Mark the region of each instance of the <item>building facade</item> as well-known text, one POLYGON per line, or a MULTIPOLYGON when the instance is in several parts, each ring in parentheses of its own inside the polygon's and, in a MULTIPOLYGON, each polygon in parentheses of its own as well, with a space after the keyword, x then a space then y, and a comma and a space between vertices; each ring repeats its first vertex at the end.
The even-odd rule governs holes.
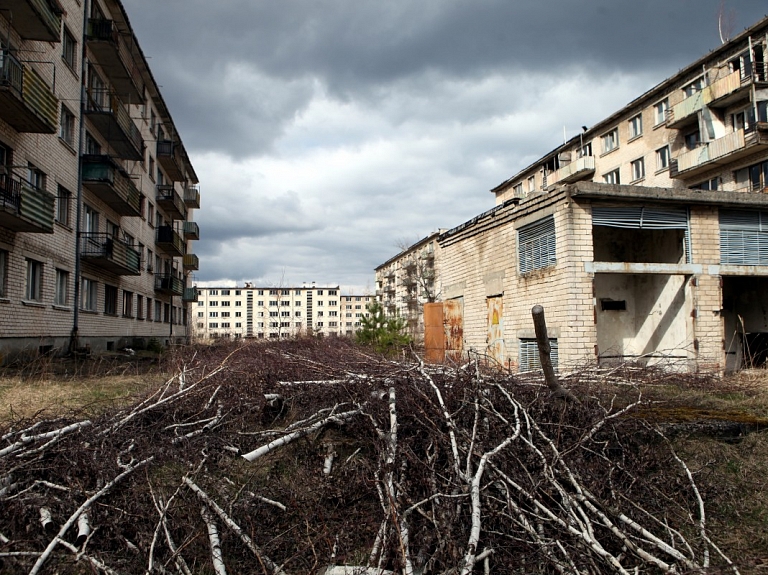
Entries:
POLYGON ((382 305, 389 316, 398 316, 405 320, 409 336, 419 342, 424 329, 423 314, 424 303, 437 302, 441 296, 441 286, 439 273, 441 254, 438 239, 443 229, 416 242, 382 264, 375 269, 377 299, 382 305))
POLYGON ((232 338, 280 339, 305 335, 351 336, 360 325, 360 319, 367 313, 366 308, 373 296, 342 295, 339 286, 323 287, 261 287, 247 284, 242 287, 213 287, 197 288, 198 301, 192 308, 192 320, 195 337, 199 339, 232 338))
POLYGON ((454 357, 471 349, 504 366, 521 371, 537 368, 538 356, 530 310, 536 303, 544 306, 556 360, 562 365, 599 362, 671 363, 689 369, 731 370, 764 363, 768 354, 768 193, 768 79, 766 72, 768 45, 768 19, 764 19, 644 94, 611 116, 582 132, 493 189, 497 207, 439 236, 441 300, 431 311, 427 341, 438 341, 438 357, 454 357))
POLYGON ((198 266, 189 241, 199 239, 199 229, 191 215, 199 206, 198 179, 120 0, 0 0, 0 353, 5 360, 20 352, 34 353, 73 348, 100 350, 139 347, 152 337, 169 344, 186 338, 187 303, 194 299, 194 290, 187 288, 187 275, 198 266))

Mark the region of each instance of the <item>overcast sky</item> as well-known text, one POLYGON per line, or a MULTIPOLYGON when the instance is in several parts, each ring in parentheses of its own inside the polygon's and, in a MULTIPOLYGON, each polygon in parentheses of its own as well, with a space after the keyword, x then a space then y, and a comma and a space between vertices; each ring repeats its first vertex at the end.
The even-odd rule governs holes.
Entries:
MULTIPOLYGON (((202 239, 193 246, 201 261, 196 277, 199 285, 256 283, 265 285, 340 284, 345 292, 374 290, 374 268, 411 243, 440 228, 452 228, 495 205, 490 189, 563 142, 563 128, 569 138, 600 120, 719 44, 716 0, 217 0, 122 0, 200 180, 202 209, 196 212, 202 239)), ((726 0, 726 22, 733 36, 768 13, 766 0, 726 0)))

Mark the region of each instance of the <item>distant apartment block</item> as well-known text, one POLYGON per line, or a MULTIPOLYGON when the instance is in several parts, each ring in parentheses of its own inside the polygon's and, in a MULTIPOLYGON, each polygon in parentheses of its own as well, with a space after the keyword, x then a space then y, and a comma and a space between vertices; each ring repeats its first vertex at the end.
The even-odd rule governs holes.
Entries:
POLYGON ((36 353, 75 347, 99 350, 141 345, 151 338, 170 343, 184 340, 187 335, 187 305, 196 298, 186 278, 199 265, 191 243, 199 237, 199 229, 191 214, 200 206, 198 180, 169 110, 130 25, 124 6, 119 0, 0 0, 0 249, 0 363, 21 352, 36 353))
POLYGON ((280 339, 305 335, 322 335, 335 336, 352 335, 367 312, 366 305, 375 298, 371 296, 342 296, 339 286, 323 287, 255 287, 247 283, 244 287, 213 287, 197 288, 198 300, 192 311, 193 331, 197 339, 221 338, 233 338, 280 339))

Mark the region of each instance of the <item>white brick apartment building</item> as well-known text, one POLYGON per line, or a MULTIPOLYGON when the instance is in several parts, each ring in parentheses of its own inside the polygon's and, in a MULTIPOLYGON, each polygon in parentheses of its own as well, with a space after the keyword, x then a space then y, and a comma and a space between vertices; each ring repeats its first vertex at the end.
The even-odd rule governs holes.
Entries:
POLYGON ((192 253, 190 240, 199 239, 198 225, 192 221, 192 210, 200 207, 197 178, 174 123, 119 0, 0 0, 0 249, 0 362, 22 351, 35 352, 79 346, 98 350, 140 345, 153 337, 165 343, 186 338, 187 303, 196 297, 185 281, 188 273, 197 268, 197 257, 192 253))
POLYGON ((438 270, 442 288, 437 321, 431 318, 427 330, 433 337, 438 331, 437 358, 473 349, 510 368, 524 370, 535 367, 537 357, 530 311, 536 303, 545 307, 551 337, 561 363, 634 361, 639 363, 672 362, 693 369, 710 368, 723 371, 766 362, 768 350, 768 19, 764 19, 514 175, 493 189, 497 207, 437 237, 441 255, 438 270))
POLYGON ((334 335, 352 335, 366 311, 366 305, 372 300, 372 296, 342 296, 339 286, 323 287, 260 287, 247 284, 242 287, 215 287, 197 288, 198 301, 191 309, 194 334, 198 338, 236 338, 279 339, 311 334, 334 335))

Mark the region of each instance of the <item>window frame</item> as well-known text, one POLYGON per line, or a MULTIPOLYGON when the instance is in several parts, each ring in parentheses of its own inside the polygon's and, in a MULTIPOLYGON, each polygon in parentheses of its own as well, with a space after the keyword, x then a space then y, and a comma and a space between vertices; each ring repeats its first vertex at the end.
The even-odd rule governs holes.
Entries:
POLYGON ((654 127, 662 125, 666 123, 667 117, 667 112, 669 109, 669 102, 668 98, 664 98, 654 104, 654 127))
POLYGON ((656 168, 657 172, 668 170, 670 166, 671 160, 670 149, 669 145, 666 145, 656 150, 656 168))
POLYGON ((69 271, 57 268, 55 270, 55 281, 54 304, 55 305, 64 307, 68 305, 69 293, 69 271))
POLYGON ((620 180, 620 169, 618 167, 603 174, 602 176, 604 183, 614 185, 621 185, 620 180))
POLYGON ((643 135, 643 123, 642 112, 628 119, 629 140, 633 140, 643 135))
POLYGON ((630 167, 631 171, 632 179, 630 183, 634 183, 640 181, 644 179, 646 175, 644 157, 640 157, 635 159, 630 162, 630 167))
POLYGON ((619 136, 618 127, 614 127, 614 128, 603 134, 601 137, 602 150, 603 154, 607 154, 619 148, 619 136))
POLYGON ((43 294, 43 282, 44 278, 43 271, 43 262, 30 258, 26 258, 26 272, 25 301, 41 303, 43 294))

